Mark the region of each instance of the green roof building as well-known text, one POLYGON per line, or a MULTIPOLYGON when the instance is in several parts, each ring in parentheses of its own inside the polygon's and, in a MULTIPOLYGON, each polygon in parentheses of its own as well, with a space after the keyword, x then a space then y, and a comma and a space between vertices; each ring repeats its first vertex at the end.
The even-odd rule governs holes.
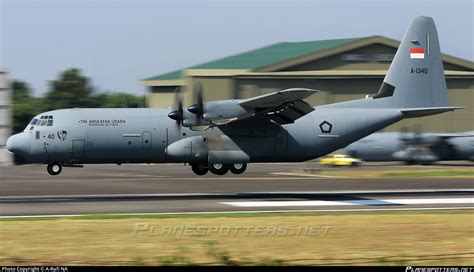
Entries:
MULTIPOLYGON (((317 89, 322 91, 308 99, 308 103, 315 105, 330 103, 360 98, 377 93, 400 42, 380 36, 367 37, 299 42, 284 42, 275 44, 185 68, 180 70, 154 76, 142 80, 143 84, 148 87, 147 101, 148 107, 172 107, 174 102, 174 92, 178 86, 183 93, 185 105, 192 104, 192 89, 197 83, 203 87, 205 100, 244 98, 267 93, 281 89, 299 87, 317 89)), ((450 104, 469 108, 437 116, 403 121, 387 129, 398 130, 403 126, 408 126, 422 124, 423 131, 459 131, 474 130, 474 62, 443 54, 443 59, 449 92, 450 104)))

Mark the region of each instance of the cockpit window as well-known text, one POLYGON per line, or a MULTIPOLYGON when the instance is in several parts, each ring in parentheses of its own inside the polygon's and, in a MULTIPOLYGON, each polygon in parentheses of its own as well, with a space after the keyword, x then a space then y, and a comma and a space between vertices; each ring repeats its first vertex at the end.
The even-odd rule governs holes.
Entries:
POLYGON ((53 116, 49 115, 42 115, 44 116, 40 116, 38 120, 38 118, 33 119, 30 124, 34 126, 34 125, 39 126, 53 126, 53 120, 54 122, 53 116))

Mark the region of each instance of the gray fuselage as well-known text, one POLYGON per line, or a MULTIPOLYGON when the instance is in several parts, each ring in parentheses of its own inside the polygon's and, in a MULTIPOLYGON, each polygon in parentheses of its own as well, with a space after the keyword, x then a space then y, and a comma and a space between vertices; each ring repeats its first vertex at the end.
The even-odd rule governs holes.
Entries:
POLYGON ((397 109, 387 109, 333 108, 324 106, 301 118, 292 124, 280 125, 264 117, 257 117, 199 131, 194 131, 180 126, 168 117, 169 110, 165 109, 65 109, 46 112, 36 117, 51 116, 54 120, 52 126, 28 125, 19 137, 23 138, 22 143, 29 143, 23 152, 17 152, 35 162, 44 162, 57 161, 70 164, 91 163, 146 163, 191 162, 201 159, 195 157, 190 145, 189 157, 167 157, 167 147, 176 142, 197 136, 202 138, 209 150, 227 151, 240 150, 247 154, 250 162, 304 161, 327 154, 397 121, 403 117, 397 109))

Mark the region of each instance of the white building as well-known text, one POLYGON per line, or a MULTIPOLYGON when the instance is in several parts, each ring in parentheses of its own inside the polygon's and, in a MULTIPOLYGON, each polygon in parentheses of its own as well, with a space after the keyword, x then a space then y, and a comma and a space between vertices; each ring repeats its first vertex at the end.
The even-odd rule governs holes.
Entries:
POLYGON ((8 165, 12 164, 12 157, 10 153, 6 149, 6 142, 8 138, 11 134, 12 125, 11 104, 11 94, 10 85, 5 71, 0 70, 0 165, 8 165))

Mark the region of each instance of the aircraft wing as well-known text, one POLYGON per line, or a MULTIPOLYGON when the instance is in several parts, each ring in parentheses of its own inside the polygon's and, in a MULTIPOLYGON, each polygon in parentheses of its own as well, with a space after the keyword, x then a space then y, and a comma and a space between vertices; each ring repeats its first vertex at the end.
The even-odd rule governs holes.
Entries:
POLYGON ((276 92, 247 99, 239 101, 241 107, 254 109, 256 114, 262 114, 280 124, 286 124, 291 123, 314 110, 314 108, 302 100, 319 91, 308 89, 293 88, 276 92))

